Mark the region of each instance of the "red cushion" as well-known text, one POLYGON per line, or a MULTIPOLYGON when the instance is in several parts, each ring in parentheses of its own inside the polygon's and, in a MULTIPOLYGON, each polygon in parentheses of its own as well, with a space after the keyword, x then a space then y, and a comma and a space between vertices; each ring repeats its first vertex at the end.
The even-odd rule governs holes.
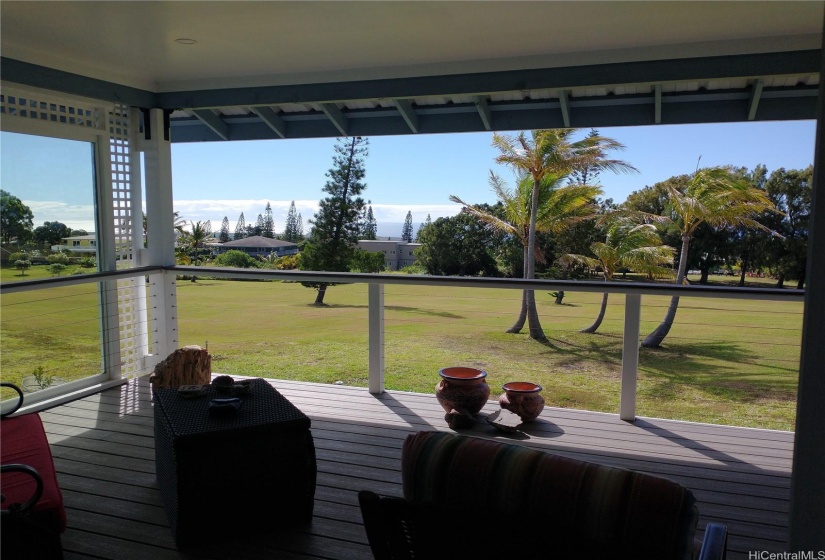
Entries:
MULTIPOLYGON (((25 415, 3 419, 0 423, 0 462, 4 465, 16 463, 28 465, 37 470, 43 480, 43 494, 31 513, 43 523, 61 533, 66 529, 66 516, 63 498, 58 484, 53 460, 41 420, 38 414, 31 413, 25 415)), ((14 472, 2 475, 2 493, 5 497, 3 508, 15 503, 24 503, 30 499, 36 487, 34 480, 29 475, 14 472)))

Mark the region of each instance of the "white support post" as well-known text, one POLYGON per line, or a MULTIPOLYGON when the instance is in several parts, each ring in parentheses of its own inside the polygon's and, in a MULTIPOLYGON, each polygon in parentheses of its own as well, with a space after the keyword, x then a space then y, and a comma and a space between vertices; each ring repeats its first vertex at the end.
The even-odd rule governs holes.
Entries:
POLYGON ((370 284, 368 293, 369 311, 369 391, 373 394, 380 394, 384 392, 384 284, 370 284))
MULTIPOLYGON (((146 253, 149 262, 143 264, 154 266, 170 266, 175 264, 174 247, 175 243, 174 228, 171 155, 171 142, 164 139, 164 125, 163 110, 153 109, 148 112, 148 122, 151 138, 143 140, 146 190, 147 237, 148 245, 146 253)), ((177 312, 175 275, 162 273, 151 276, 150 308, 152 351, 155 362, 163 359, 178 346, 177 312)))
POLYGON ((637 294, 626 294, 625 315, 623 339, 620 418, 625 421, 636 421, 636 402, 639 348, 640 320, 641 296, 637 294))

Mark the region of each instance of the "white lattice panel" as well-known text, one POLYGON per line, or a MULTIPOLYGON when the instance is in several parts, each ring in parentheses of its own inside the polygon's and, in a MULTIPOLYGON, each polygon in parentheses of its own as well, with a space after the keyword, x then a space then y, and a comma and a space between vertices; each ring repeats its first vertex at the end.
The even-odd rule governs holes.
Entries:
POLYGON ((100 127, 100 110, 93 105, 72 101, 58 101, 50 100, 42 94, 18 92, 5 87, 3 92, 0 96, 0 114, 4 117, 15 117, 48 122, 58 124, 96 129, 100 127))
MULTIPOLYGON (((107 125, 109 136, 111 175, 112 217, 116 243, 117 269, 135 268, 136 252, 142 245, 143 235, 141 198, 134 196, 135 175, 132 170, 136 159, 130 135, 131 129, 131 109, 116 104, 108 115, 107 125)), ((118 280, 118 317, 120 341, 120 368, 122 377, 131 377, 142 374, 143 357, 148 353, 147 322, 144 281, 142 277, 118 280)))

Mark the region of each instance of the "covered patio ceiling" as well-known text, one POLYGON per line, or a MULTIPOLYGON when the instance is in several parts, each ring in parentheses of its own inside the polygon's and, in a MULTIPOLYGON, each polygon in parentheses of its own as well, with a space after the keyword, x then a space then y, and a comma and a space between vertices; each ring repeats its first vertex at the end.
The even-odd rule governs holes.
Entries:
POLYGON ((4 0, 1 7, 2 80, 36 87, 61 88, 62 92, 170 111, 173 142, 485 131, 556 127, 618 126, 815 118, 824 2, 425 2, 25 2, 4 0))

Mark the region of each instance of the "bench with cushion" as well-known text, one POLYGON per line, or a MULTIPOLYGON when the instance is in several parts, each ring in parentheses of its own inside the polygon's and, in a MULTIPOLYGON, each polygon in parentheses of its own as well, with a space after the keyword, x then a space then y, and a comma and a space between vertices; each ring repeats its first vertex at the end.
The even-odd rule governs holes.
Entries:
POLYGON ((370 545, 376 558, 442 557, 459 558, 552 558, 655 560, 690 560, 704 554, 703 558, 724 558, 726 531, 722 525, 708 526, 705 546, 693 542, 699 513, 692 492, 677 483, 655 476, 549 454, 522 446, 440 432, 420 432, 406 438, 402 453, 402 474, 404 499, 383 498, 366 491, 359 495, 370 545))
POLYGON ((19 388, 8 382, 0 385, 14 389, 19 395, 18 404, 4 415, 0 425, 0 459, 2 475, 2 556, 4 560, 19 558, 62 558, 59 534, 66 529, 66 515, 62 495, 58 484, 52 456, 40 416, 34 413, 8 417, 22 405, 23 395, 19 388))

